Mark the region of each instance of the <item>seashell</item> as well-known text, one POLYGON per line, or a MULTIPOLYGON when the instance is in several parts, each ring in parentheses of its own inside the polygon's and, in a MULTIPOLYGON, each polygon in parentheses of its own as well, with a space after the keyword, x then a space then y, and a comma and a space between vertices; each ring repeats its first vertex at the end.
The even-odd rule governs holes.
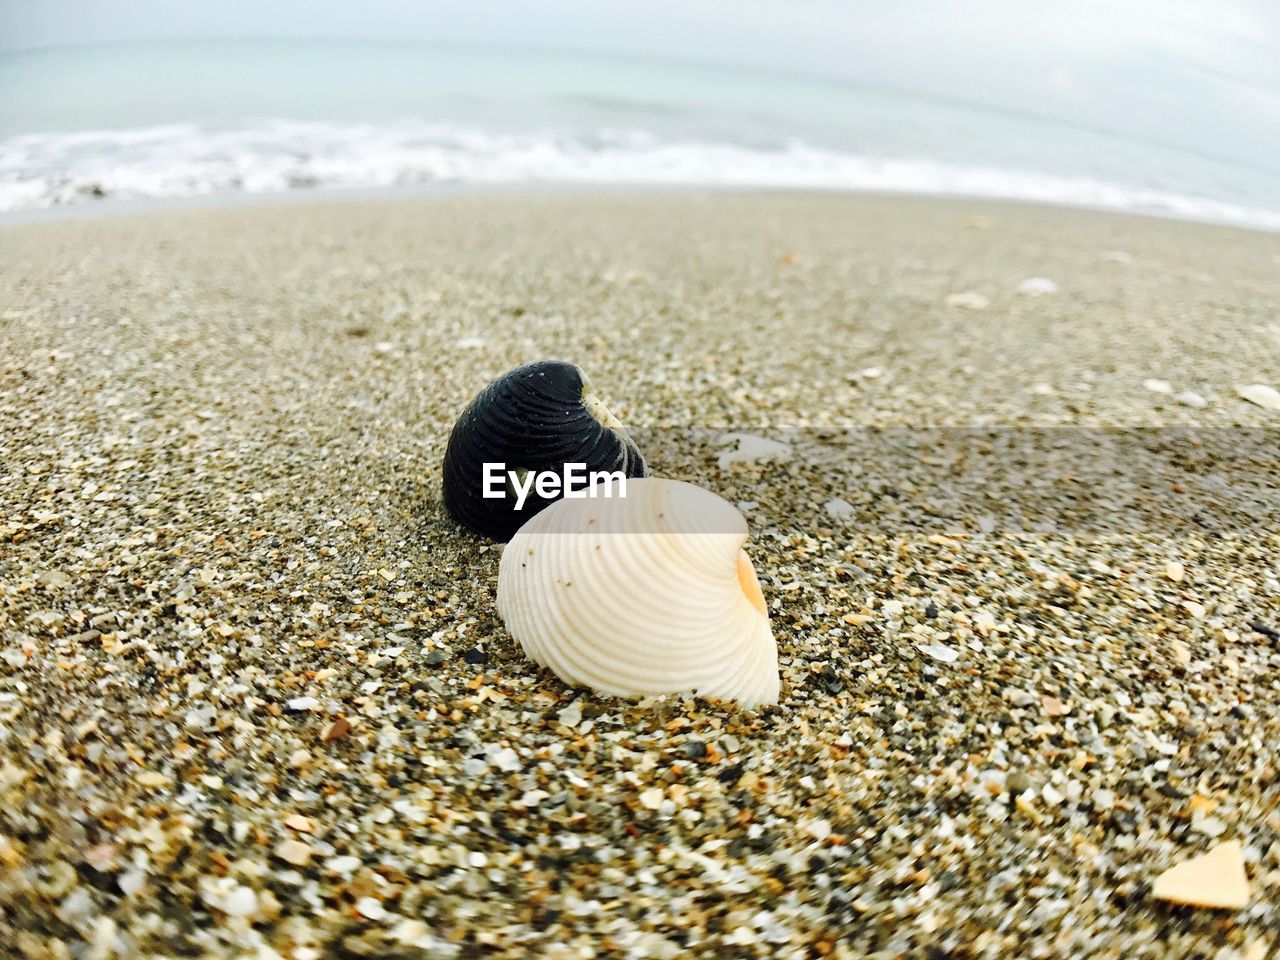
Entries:
POLYGON ((584 463, 587 475, 596 471, 620 472, 627 478, 643 477, 647 472, 642 454, 621 423, 591 391, 588 379, 578 367, 565 361, 547 360, 521 366, 494 380, 475 397, 454 426, 445 454, 443 470, 443 499, 448 512, 461 526, 500 541, 508 540, 522 524, 562 495, 542 496, 530 487, 522 503, 510 481, 501 490, 501 498, 485 498, 485 464, 503 464, 504 471, 515 471, 519 480, 531 473, 554 472, 562 475, 566 463, 584 463))
POLYGON ((1253 404, 1269 410, 1280 412, 1280 391, 1266 384, 1251 384, 1237 387, 1237 395, 1253 404))
POLYGON ((747 538, 747 523, 737 509, 716 494, 688 483, 662 478, 627 480, 624 496, 602 497, 599 483, 548 507, 523 526, 505 548, 500 564, 497 597, 498 612, 526 655, 570 684, 587 686, 608 695, 631 696, 692 692, 705 697, 737 700, 746 707, 777 702, 780 684, 776 649, 763 596, 752 565, 742 546, 747 538))

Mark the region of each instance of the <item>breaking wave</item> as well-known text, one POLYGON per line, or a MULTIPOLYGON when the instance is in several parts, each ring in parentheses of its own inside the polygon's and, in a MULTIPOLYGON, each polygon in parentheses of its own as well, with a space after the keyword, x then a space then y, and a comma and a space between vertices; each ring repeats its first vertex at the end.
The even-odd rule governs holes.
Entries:
POLYGON ((949 164, 922 158, 876 156, 842 152, 792 140, 768 146, 660 138, 641 129, 600 129, 589 134, 548 132, 494 133, 476 127, 437 123, 366 124, 284 120, 263 120, 226 128, 176 124, 127 129, 16 135, 0 141, 0 211, 40 209, 110 198, 174 198, 226 194, 276 194, 301 189, 377 188, 436 183, 499 185, 537 184, 802 189, 989 197, 1134 212, 1280 231, 1280 212, 1155 188, 994 167, 949 164))

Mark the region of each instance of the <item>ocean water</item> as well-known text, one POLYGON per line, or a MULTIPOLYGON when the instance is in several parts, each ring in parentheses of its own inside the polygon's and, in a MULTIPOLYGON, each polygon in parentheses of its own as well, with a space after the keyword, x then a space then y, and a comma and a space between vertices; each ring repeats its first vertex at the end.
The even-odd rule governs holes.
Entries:
POLYGON ((1280 163, 1273 171, 1036 116, 882 87, 728 66, 585 55, 392 43, 210 41, 65 48, 0 53, 0 211, 28 211, 121 198, 167 198, 431 184, 573 184, 727 188, 795 188, 985 196, 1148 213, 1280 230, 1280 163))

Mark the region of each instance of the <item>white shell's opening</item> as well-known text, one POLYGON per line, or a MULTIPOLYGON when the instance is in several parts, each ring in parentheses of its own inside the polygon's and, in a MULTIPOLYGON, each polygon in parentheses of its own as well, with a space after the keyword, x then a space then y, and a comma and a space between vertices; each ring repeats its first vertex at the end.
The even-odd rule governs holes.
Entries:
POLYGON ((767 609, 763 593, 758 581, 756 573, 750 559, 744 550, 740 550, 737 565, 737 573, 740 587, 744 595, 758 612, 762 615, 767 616, 767 609))

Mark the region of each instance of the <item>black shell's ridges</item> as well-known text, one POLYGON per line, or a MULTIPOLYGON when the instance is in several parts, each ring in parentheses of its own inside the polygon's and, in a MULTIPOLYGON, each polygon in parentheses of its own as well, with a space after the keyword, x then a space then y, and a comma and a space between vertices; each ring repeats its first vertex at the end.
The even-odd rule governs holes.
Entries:
POLYGON ((483 498, 484 463, 504 463, 507 470, 550 471, 561 473, 566 463, 584 463, 587 471, 620 471, 629 478, 646 476, 646 466, 641 452, 625 431, 610 428, 595 418, 583 404, 584 383, 580 369, 566 361, 550 360, 520 366, 487 385, 463 412, 452 431, 444 459, 443 480, 444 503, 451 516, 463 526, 499 541, 506 541, 530 518, 555 500, 541 498, 531 490, 521 510, 515 510, 515 496, 508 493, 501 499, 483 498))

